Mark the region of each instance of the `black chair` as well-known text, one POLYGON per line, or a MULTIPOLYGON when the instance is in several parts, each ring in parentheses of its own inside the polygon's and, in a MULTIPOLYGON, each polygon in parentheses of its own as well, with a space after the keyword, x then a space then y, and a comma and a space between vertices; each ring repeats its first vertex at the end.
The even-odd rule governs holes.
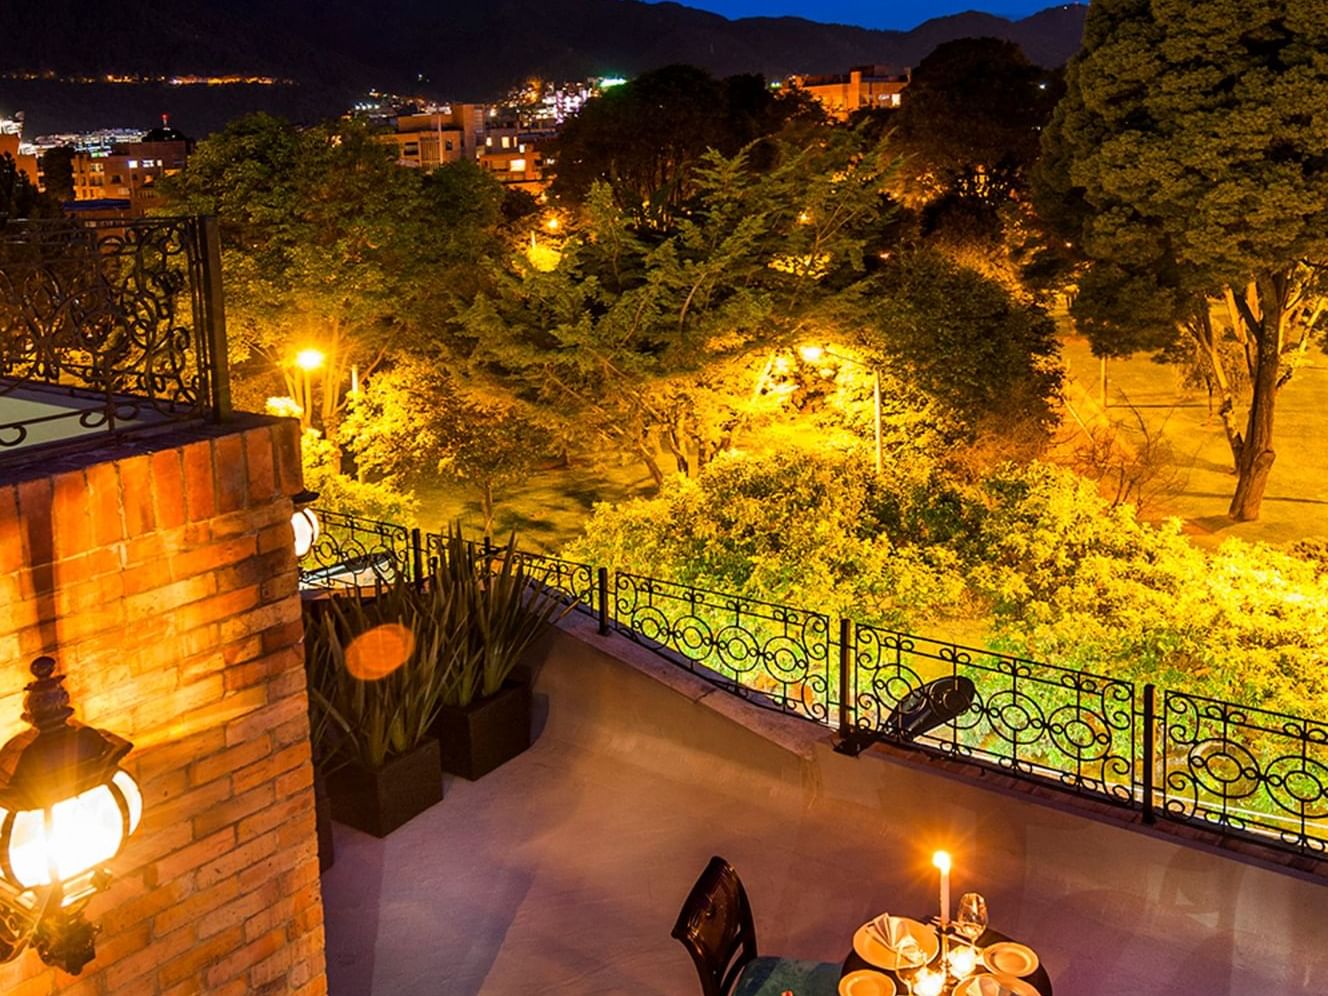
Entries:
POLYGON ((910 741, 940 726, 950 722, 969 711, 977 694, 973 680, 961 675, 939 677, 908 693, 898 704, 885 721, 882 729, 887 735, 910 741))
POLYGON ((700 977, 702 996, 778 996, 789 989, 799 996, 836 996, 841 965, 758 956, 754 923, 750 903, 736 871, 723 858, 713 857, 685 900, 671 935, 682 943, 695 962, 700 977))

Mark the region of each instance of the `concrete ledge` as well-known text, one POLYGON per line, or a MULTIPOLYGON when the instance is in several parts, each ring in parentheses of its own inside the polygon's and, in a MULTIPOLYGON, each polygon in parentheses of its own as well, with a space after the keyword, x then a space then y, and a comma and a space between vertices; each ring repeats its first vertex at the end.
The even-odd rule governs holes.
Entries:
MULTIPOLYGON (((875 743, 858 758, 860 764, 884 763, 971 786, 1166 841, 1321 884, 1328 881, 1328 860, 1299 855, 1253 840, 1167 818, 1159 811, 1156 823, 1144 823, 1142 811, 1057 787, 1053 784, 1014 776, 993 767, 890 744, 875 743)), ((802 768, 800 782, 822 786, 828 760, 843 757, 832 750, 837 740, 835 730, 760 707, 723 689, 622 634, 600 635, 594 618, 574 611, 557 624, 561 633, 661 684, 694 706, 734 724, 765 743, 786 753, 802 768)), ((846 797, 856 794, 847 786, 836 785, 846 797)), ((647 726, 665 726, 667 721, 662 717, 647 726)))

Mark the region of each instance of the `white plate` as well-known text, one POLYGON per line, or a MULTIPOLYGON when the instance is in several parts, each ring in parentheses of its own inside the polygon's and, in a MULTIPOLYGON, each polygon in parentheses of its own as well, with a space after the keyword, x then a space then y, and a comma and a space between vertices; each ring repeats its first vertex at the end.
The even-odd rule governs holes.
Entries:
POLYGON ((954 989, 954 996, 1041 996, 1031 984, 1017 977, 1002 973, 984 973, 967 978, 954 989))
POLYGON ((982 953, 983 963, 995 973, 1003 973, 1019 977, 1025 977, 1036 971, 1039 966, 1039 959, 1031 948, 1015 942, 1000 942, 987 946, 982 953))
MULTIPOLYGON (((899 968, 897 953, 885 945, 871 928, 870 922, 858 928, 853 939, 853 946, 856 953, 870 964, 889 970, 899 968)), ((914 939, 926 955, 929 963, 938 955, 940 945, 938 935, 933 928, 915 920, 904 918, 894 918, 903 924, 904 928, 914 939)))
POLYGON ((839 996, 895 996, 896 988, 892 978, 874 970, 858 970, 846 975, 840 980, 838 988, 839 996))

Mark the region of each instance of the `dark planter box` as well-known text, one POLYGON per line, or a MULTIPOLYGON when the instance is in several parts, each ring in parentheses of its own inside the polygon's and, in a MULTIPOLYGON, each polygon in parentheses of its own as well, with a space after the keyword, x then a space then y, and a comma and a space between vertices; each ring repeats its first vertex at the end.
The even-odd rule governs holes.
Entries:
POLYGON ((466 707, 444 707, 430 730, 439 739, 442 770, 472 780, 477 779, 528 749, 531 743, 531 692, 529 681, 518 678, 507 682, 499 692, 492 696, 476 700, 466 707))
POLYGON ((333 866, 335 859, 334 840, 332 826, 332 808, 325 777, 316 771, 314 778, 314 788, 316 819, 316 832, 318 848, 320 873, 333 866))
POLYGON ((380 769, 369 769, 356 762, 349 763, 329 777, 332 815, 335 820, 378 837, 384 837, 443 798, 438 742, 430 737, 411 751, 390 759, 380 769))

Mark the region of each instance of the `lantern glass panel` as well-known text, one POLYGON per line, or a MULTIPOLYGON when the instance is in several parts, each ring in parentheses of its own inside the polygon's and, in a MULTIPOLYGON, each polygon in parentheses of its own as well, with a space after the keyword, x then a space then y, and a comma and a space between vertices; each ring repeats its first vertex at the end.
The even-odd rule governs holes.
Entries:
POLYGON ((318 538, 320 529, 316 514, 311 509, 301 509, 293 514, 291 521, 294 537, 294 545, 297 558, 302 558, 310 551, 318 538))
POLYGON ((126 771, 117 770, 111 781, 118 787, 125 798, 129 813, 129 821, 128 832, 132 834, 137 828, 141 819, 143 806, 141 793, 135 781, 126 771))
POLYGON ((26 888, 50 885, 52 865, 59 880, 68 880, 115 856, 121 847, 125 830, 124 817, 113 791, 104 784, 51 806, 49 831, 42 810, 27 811, 16 813, 9 848, 10 863, 19 887, 26 888))

